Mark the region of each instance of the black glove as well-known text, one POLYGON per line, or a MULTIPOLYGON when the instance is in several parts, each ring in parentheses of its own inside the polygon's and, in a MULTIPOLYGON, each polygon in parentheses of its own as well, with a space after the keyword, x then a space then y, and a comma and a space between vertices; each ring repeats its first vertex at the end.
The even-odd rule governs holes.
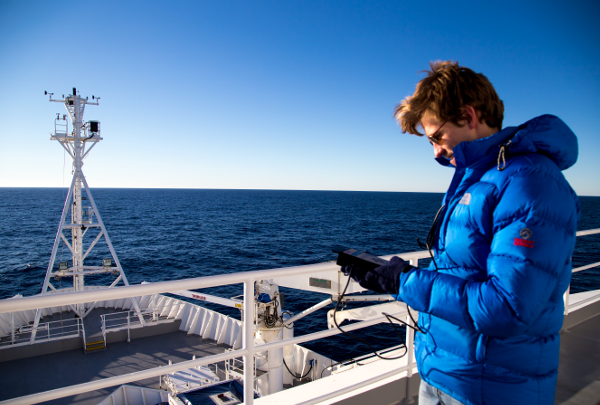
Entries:
POLYGON ((376 268, 372 270, 363 270, 355 265, 342 267, 342 271, 345 275, 349 275, 364 288, 380 293, 399 294, 400 273, 405 273, 414 268, 409 263, 394 255, 389 263, 376 268))

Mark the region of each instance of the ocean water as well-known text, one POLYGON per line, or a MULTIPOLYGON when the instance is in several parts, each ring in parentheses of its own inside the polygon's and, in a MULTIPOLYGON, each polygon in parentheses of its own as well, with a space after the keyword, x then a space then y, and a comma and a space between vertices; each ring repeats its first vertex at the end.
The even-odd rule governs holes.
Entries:
MULTIPOLYGON (((424 239, 443 197, 440 193, 345 192, 333 191, 225 190, 185 189, 92 189, 92 193, 117 254, 131 284, 147 281, 160 281, 245 271, 287 267, 333 260, 337 257, 331 251, 332 245, 341 244, 380 255, 420 250, 415 238, 424 239)), ((38 294, 41 290, 66 193, 64 188, 0 188, 0 298, 7 298, 19 293, 26 295, 38 294)), ((339 360, 368 352, 368 348, 347 337, 335 337, 306 345, 319 352, 339 360)), ((579 237, 573 259, 574 267, 600 261, 600 235, 579 237)), ((579 229, 600 228, 600 197, 580 197, 582 212, 579 229)), ((378 349, 402 343, 389 325, 380 325, 360 334, 378 349)), ((324 299, 326 295, 286 290, 286 309, 296 313, 324 299)), ((600 288, 600 268, 573 275, 572 292, 600 288)), ((296 335, 324 329, 328 307, 296 323, 296 335)), ((242 294, 241 284, 204 290, 204 292, 226 297, 242 294)), ((106 246, 100 243, 85 262, 92 265, 100 265, 102 257, 110 257, 106 246)), ((87 276, 87 284, 106 284, 111 276, 87 276)), ((68 249, 61 246, 56 261, 70 261, 68 249)), ((212 306, 222 312, 239 318, 239 312, 234 309, 212 306)), ((54 285, 70 286, 68 279, 54 285)))

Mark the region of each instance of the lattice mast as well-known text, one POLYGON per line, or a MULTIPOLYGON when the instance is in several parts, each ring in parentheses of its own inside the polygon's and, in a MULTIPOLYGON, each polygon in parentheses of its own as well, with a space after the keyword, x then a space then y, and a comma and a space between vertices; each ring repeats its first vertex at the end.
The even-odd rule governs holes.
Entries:
MULTIPOLYGON (((74 291, 85 291, 85 275, 106 273, 119 275, 107 288, 115 287, 121 280, 125 286, 129 284, 106 230, 82 170, 83 160, 97 143, 102 140, 100 133, 100 123, 96 121, 83 122, 85 105, 99 105, 99 97, 92 96, 92 101, 79 95, 75 87, 72 94, 57 100, 53 98, 53 93, 44 92, 50 96, 50 102, 63 102, 68 114, 56 114, 54 134, 51 134, 51 140, 57 140, 73 160, 73 178, 66 198, 42 290, 42 296, 51 291, 55 293, 59 292, 52 283, 52 279, 59 280, 65 277, 72 277, 74 291), (102 260, 101 265, 91 266, 83 264, 86 258, 103 236, 112 257, 102 260), (71 265, 67 262, 60 262, 57 269, 55 263, 58 249, 61 242, 70 250, 72 259, 71 265), (89 229, 99 229, 101 231, 85 247, 84 238, 89 229), (91 206, 83 206, 86 197, 91 206), (72 124, 72 131, 69 133, 69 120, 72 124), (67 222, 67 217, 70 212, 70 223, 67 222), (65 235, 70 233, 70 242, 65 235), (86 196, 81 195, 84 190, 86 196)), ((95 303, 91 305, 81 304, 71 305, 71 309, 80 317, 85 318, 95 306, 95 303)), ((41 312, 38 308, 34 324, 34 332, 31 339, 33 343, 41 312)), ((132 297, 132 302, 140 321, 144 324, 137 301, 132 297)))

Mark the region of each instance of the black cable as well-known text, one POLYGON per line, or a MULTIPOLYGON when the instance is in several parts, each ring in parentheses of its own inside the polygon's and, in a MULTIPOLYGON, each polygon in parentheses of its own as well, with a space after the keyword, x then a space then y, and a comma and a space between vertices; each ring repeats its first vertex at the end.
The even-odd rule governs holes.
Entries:
POLYGON ((283 326, 287 329, 293 329, 294 325, 294 323, 293 321, 290 325, 286 325, 284 322, 283 317, 284 314, 288 314, 291 317, 293 317, 293 313, 289 312, 290 311, 286 311, 282 313, 281 322, 283 326))
MULTIPOLYGON (((391 318, 403 324, 417 332, 425 333, 419 326, 415 321, 411 314, 410 317, 412 321, 416 326, 409 325, 409 324, 393 316, 386 313, 382 313, 382 314, 388 318, 388 322, 391 318)), ((394 324, 390 321, 390 323, 394 324)), ((410 310, 409 313, 410 315, 410 310)))
POLYGON ((278 302, 275 298, 274 303, 274 307, 275 306, 273 315, 270 314, 270 306, 267 306, 265 313, 263 316, 265 325, 268 328, 273 328, 277 326, 277 322, 281 322, 282 321, 277 315, 278 302))
POLYGON ((352 279, 352 274, 354 270, 354 265, 351 265, 350 272, 348 276, 348 280, 344 289, 342 293, 338 298, 333 314, 333 320, 335 325, 340 332, 349 336, 358 341, 363 343, 369 347, 375 356, 383 360, 395 360, 401 358, 406 355, 408 349, 406 347, 404 340, 397 330, 394 324, 390 321, 396 333, 404 345, 406 350, 404 354, 396 357, 384 357, 377 353, 375 349, 365 340, 354 335, 349 332, 344 331, 337 323, 336 314, 338 310, 340 302, 345 295, 351 279, 352 279))
POLYGON ((444 203, 439 209, 434 219, 433 223, 427 236, 426 243, 427 248, 429 252, 431 258, 437 271, 439 271, 438 267, 432 252, 433 245, 435 241, 435 236, 437 229, 439 225, 440 215, 446 205, 444 203))
POLYGON ((286 362, 285 363, 285 359, 283 359, 283 362, 286 368, 291 375, 295 378, 300 380, 306 377, 311 371, 313 367, 313 365, 311 364, 309 369, 305 375, 300 377, 296 376, 289 368, 286 362))
POLYGON ((321 378, 323 378, 323 374, 326 370, 331 368, 337 365, 352 361, 357 361, 353 358, 352 358, 337 362, 331 364, 331 365, 324 368, 321 373, 321 378))
POLYGON ((323 378, 323 375, 324 371, 325 371, 330 368, 334 367, 336 365, 344 363, 342 362, 337 362, 333 364, 331 364, 331 365, 324 368, 321 373, 320 378, 323 378))
POLYGON ((268 328, 274 328, 277 324, 278 319, 276 313, 276 311, 272 316, 270 313, 270 306, 268 306, 265 311, 264 315, 263 315, 265 326, 268 328))
MULTIPOLYGON (((410 310, 410 308, 407 304, 407 310, 410 318, 414 325, 416 325, 416 330, 414 327, 413 329, 424 334, 425 334, 429 331, 424 331, 418 324, 418 323, 414 318, 410 310)), ((409 326, 408 324, 407 326, 409 326)))
MULTIPOLYGON (((443 204, 438 210, 434 218, 434 220, 426 238, 426 242, 424 246, 417 237, 417 242, 421 248, 426 247, 430 255, 432 261, 436 270, 439 271, 436 261, 432 252, 433 245, 435 241, 435 234, 436 234, 440 219, 440 215, 444 208, 446 204, 443 204)), ((411 312, 409 307, 407 306, 408 313, 412 321, 419 328, 414 330, 426 334, 430 331, 422 329, 414 319, 411 312)), ((432 339, 434 337, 430 335, 432 339)))
MULTIPOLYGON (((383 313, 384 317, 385 315, 388 321, 392 326, 397 335, 399 336, 403 346, 404 346, 405 350, 405 352, 397 358, 399 358, 405 356, 408 352, 408 348, 406 344, 406 341, 401 336, 396 326, 390 319, 390 317, 397 320, 399 319, 390 316, 389 314, 383 313)), ((407 325, 405 322, 401 322, 407 326, 411 325, 407 325)))

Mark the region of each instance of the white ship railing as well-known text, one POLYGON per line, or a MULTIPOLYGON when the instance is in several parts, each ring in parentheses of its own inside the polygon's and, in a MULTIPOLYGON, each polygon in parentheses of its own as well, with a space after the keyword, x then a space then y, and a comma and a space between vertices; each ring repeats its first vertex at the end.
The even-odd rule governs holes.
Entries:
MULTIPOLYGON (((228 380, 243 377, 244 362, 238 358, 230 358, 225 361, 225 366, 223 372, 225 375, 225 380, 228 380)), ((260 372, 257 372, 256 360, 254 363, 253 377, 254 381, 254 389, 258 392, 258 380, 268 374, 266 372, 259 376, 260 372)), ((226 349, 225 352, 229 352, 233 351, 233 349, 226 349)), ((219 370, 218 365, 216 365, 217 373, 219 370)))
MULTIPOLYGON (((339 269, 334 262, 329 262, 295 267, 228 274, 127 286, 116 288, 46 295, 0 301, 0 313, 7 313, 113 299, 121 299, 140 296, 243 283, 243 310, 245 319, 255 319, 254 296, 254 283, 259 280, 263 280, 313 274, 339 269)), ((0 404, 22 405, 33 404, 102 389, 192 368, 241 357, 244 359, 244 404, 250 405, 254 403, 253 377, 255 352, 275 349, 294 344, 326 338, 341 333, 338 329, 325 330, 285 340, 254 346, 254 324, 244 322, 243 329, 242 348, 215 355, 132 373, 103 379, 2 401, 0 404)), ((405 372, 409 378, 416 366, 414 358, 412 333, 406 332, 407 362, 405 366, 365 380, 360 383, 304 402, 305 405, 317 403, 344 394, 405 372)), ((384 322, 387 318, 383 316, 345 326, 345 331, 352 331, 384 322)), ((416 266, 419 260, 429 257, 426 251, 398 254, 416 266)), ((578 232, 577 236, 596 234, 600 233, 600 229, 578 232)), ((583 270, 577 267, 574 272, 583 270)), ((411 324, 409 316, 405 318, 411 324)), ((389 259, 392 255, 382 257, 389 259)), ((600 262, 591 266, 599 266, 600 262)))
MULTIPOLYGON (((87 343, 86 333, 85 330, 85 325, 82 319, 78 318, 81 322, 81 333, 83 345, 82 346, 83 352, 86 353, 87 343)), ((106 347, 106 343, 105 341, 105 345, 106 347)), ((31 342, 30 343, 31 345, 31 342)))
MULTIPOLYGON (((568 315, 571 309, 576 305, 581 305, 587 303, 585 302, 591 303, 600 298, 600 293, 589 297, 587 297, 585 301, 580 301, 575 304, 570 304, 569 300, 570 296, 570 285, 564 295, 564 301, 565 307, 564 314, 568 315)), ((593 268, 600 266, 600 262, 593 263, 578 267, 572 270, 572 274, 593 268)), ((589 230, 579 231, 576 234, 577 237, 591 235, 596 234, 600 234, 600 229, 593 229, 589 230)))
POLYGON ((176 320, 173 318, 169 318, 166 316, 160 316, 161 311, 168 306, 163 306, 157 307, 152 305, 149 309, 138 314, 135 310, 132 310, 100 315, 101 321, 101 329, 105 346, 107 345, 106 333, 116 332, 124 330, 127 330, 128 336, 127 341, 130 342, 131 340, 130 334, 132 329, 154 325, 160 323, 170 323, 176 320), (144 324, 140 321, 140 317, 144 319, 145 323, 144 324))
MULTIPOLYGON (((76 338, 82 336, 83 332, 83 321, 79 318, 69 318, 69 319, 40 323, 37 328, 38 335, 35 342, 44 343, 71 338, 76 338)), ((22 326, 17 326, 13 315, 11 312, 11 333, 0 340, 0 349, 7 347, 17 347, 30 345, 30 339, 33 328, 30 324, 22 326)))

